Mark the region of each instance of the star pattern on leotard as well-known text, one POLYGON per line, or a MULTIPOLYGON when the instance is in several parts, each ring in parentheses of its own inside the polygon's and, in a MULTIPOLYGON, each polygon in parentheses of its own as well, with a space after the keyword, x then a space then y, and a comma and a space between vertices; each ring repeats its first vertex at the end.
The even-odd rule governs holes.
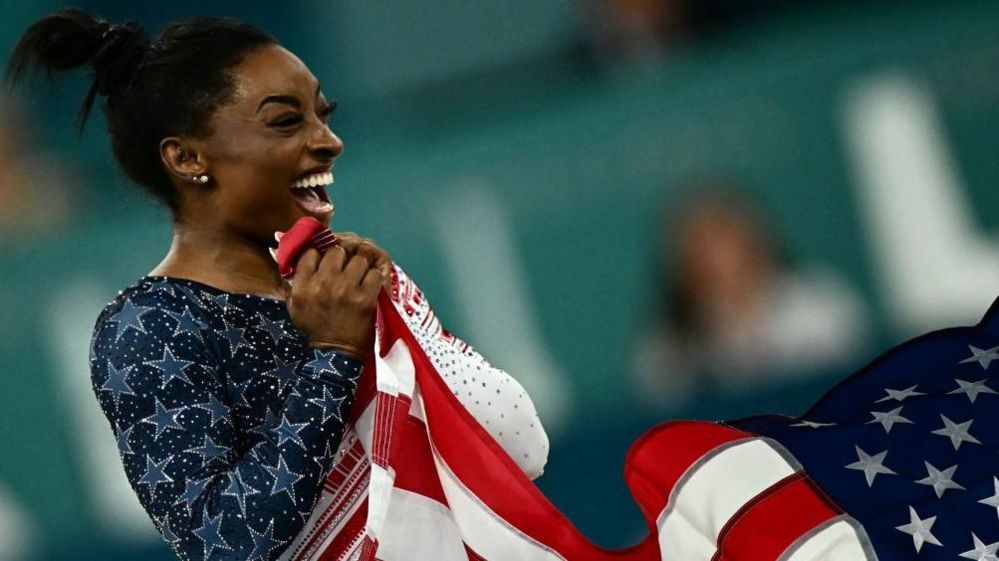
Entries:
POLYGON ((178 379, 189 384, 193 383, 185 375, 185 369, 194 363, 194 361, 182 360, 176 358, 171 350, 168 346, 164 346, 163 355, 160 360, 144 362, 151 366, 161 371, 161 383, 164 387, 174 379, 178 379))
POLYGON ((201 446, 190 448, 184 451, 194 453, 200 456, 203 462, 207 463, 209 461, 223 456, 230 450, 228 448, 217 445, 210 435, 205 434, 203 437, 203 442, 201 446))
POLYGON ((214 427, 219 422, 228 419, 230 408, 210 394, 208 397, 208 402, 204 403, 194 404, 193 407, 207 411, 210 415, 210 426, 214 427))
POLYGON ((310 402, 321 408, 322 412, 322 420, 325 424, 330 418, 335 418, 342 423, 341 409, 340 405, 345 398, 344 396, 337 397, 332 395, 327 387, 323 387, 323 393, 321 397, 310 399, 310 402))
POLYGON ((167 475, 165 469, 167 464, 172 461, 172 457, 168 457, 158 462, 153 461, 151 457, 146 455, 146 473, 139 479, 139 483, 146 485, 151 495, 155 494, 157 485, 161 483, 169 483, 174 480, 167 475))
POLYGON ((275 429, 278 436, 278 447, 282 446, 285 442, 290 441, 304 449, 305 445, 300 436, 300 432, 309 424, 305 422, 301 423, 291 423, 287 416, 282 416, 280 424, 275 429))
POLYGON ((295 501, 295 491, 294 484, 302 479, 302 475, 295 473, 288 469, 283 456, 279 456, 278 461, 276 466, 263 466, 274 479, 273 485, 270 490, 270 494, 273 495, 283 492, 287 493, 291 497, 293 504, 295 501))
POLYGON ((110 320, 116 322, 115 341, 117 341, 131 328, 143 334, 147 333, 142 323, 141 316, 154 309, 150 307, 137 306, 130 301, 125 301, 121 308, 116 315, 110 320))
POLYGON ((235 469, 228 474, 229 483, 225 490, 222 492, 222 496, 232 497, 236 502, 240 509, 241 514, 246 517, 246 497, 251 495, 260 494, 259 490, 254 488, 246 483, 238 469, 235 469))
POLYGON ((286 334, 284 322, 273 320, 264 316, 258 312, 259 322, 256 327, 265 332, 271 337, 274 344, 277 344, 286 334))
POLYGON ((194 316, 190 311, 189 307, 185 307, 181 314, 177 314, 173 312, 166 312, 177 322, 172 336, 176 337, 186 333, 190 333, 197 339, 201 340, 200 332, 205 326, 198 320, 194 316))
POLYGON ((193 504, 202 494, 210 482, 208 478, 200 480, 188 480, 184 492, 179 498, 185 505, 189 509, 193 504))
POLYGON ((155 432, 154 439, 158 439, 166 430, 171 429, 183 430, 183 426, 178 423, 177 418, 184 409, 183 407, 179 407, 171 409, 167 409, 157 397, 154 400, 156 411, 155 413, 143 419, 141 421, 155 425, 155 432))
POLYGON ((285 388, 294 381, 298 366, 296 361, 284 361, 279 357, 275 357, 275 368, 263 373, 263 375, 275 379, 278 383, 278 392, 284 392, 285 388))
POLYGON ((147 277, 109 302, 96 323, 90 349, 93 389, 114 431, 121 460, 141 502, 164 538, 184 559, 227 557, 275 561, 301 528, 317 500, 334 458, 328 453, 330 440, 338 443, 361 368, 360 361, 332 350, 308 348, 306 338, 293 327, 283 301, 223 292, 190 280, 147 277))
POLYGON ((193 531, 194 535, 201 540, 203 547, 203 559, 209 559, 216 549, 223 549, 232 550, 231 546, 224 539, 221 534, 222 518, 222 513, 218 513, 215 517, 208 516, 207 508, 203 510, 202 519, 203 524, 193 531))
POLYGON ((281 543, 273 538, 273 521, 272 519, 264 533, 258 533, 251 528, 251 533, 254 544, 253 549, 248 556, 247 561, 265 560, 270 558, 270 553, 281 543))
POLYGON ((100 388, 101 391, 109 391, 116 408, 119 404, 119 400, 122 395, 136 395, 128 383, 128 376, 132 368, 131 366, 119 369, 114 367, 110 360, 108 360, 107 368, 108 376, 105 382, 100 388))

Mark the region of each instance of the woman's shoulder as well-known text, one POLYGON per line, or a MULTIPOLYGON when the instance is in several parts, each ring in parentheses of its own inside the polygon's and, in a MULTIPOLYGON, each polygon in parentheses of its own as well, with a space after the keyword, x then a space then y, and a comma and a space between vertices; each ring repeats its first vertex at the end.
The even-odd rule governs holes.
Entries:
POLYGON ((95 337, 104 329, 113 329, 117 340, 130 329, 144 334, 148 332, 147 324, 151 322, 155 323, 154 318, 172 319, 175 329, 200 329, 210 324, 214 309, 222 304, 196 287, 169 277, 143 276, 132 284, 120 290, 116 296, 104 306, 96 321, 94 332, 95 337))

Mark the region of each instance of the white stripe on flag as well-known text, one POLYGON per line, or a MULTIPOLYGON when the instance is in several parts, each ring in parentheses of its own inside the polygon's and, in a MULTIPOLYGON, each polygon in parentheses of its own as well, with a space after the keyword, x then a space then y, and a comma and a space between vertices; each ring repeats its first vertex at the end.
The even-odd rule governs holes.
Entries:
POLYGON ((402 394, 408 396, 412 394, 415 383, 415 369, 408 346, 403 340, 398 339, 384 358, 379 355, 380 343, 375 347, 376 380, 377 390, 395 396, 402 394))
POLYGON ((467 555, 457 528, 447 507, 436 501, 419 494, 397 488, 393 490, 388 515, 379 544, 377 558, 383 561, 467 561, 467 555))
POLYGON ((354 425, 355 434, 359 440, 366 455, 370 458, 372 452, 373 442, 376 398, 372 400, 360 415, 354 425))
POLYGON ((800 538, 780 557, 778 561, 877 561, 877 556, 863 528, 853 519, 845 514, 828 521, 800 538))
POLYGON ((381 538, 394 490, 395 473, 391 467, 387 470, 373 463, 370 465, 371 475, 368 493, 369 500, 366 527, 367 535, 378 542, 381 538))
POLYGON ((759 438, 731 441, 712 450, 688 468, 675 485, 666 507, 657 519, 661 556, 664 561, 710 561, 716 551, 720 532, 733 515, 748 502, 774 484, 798 471, 798 467, 775 441, 759 438))
POLYGON ((561 555, 510 525, 490 509, 466 487, 462 484, 440 456, 437 450, 433 448, 433 454, 444 493, 463 540, 476 553, 488 561, 566 561, 561 555))

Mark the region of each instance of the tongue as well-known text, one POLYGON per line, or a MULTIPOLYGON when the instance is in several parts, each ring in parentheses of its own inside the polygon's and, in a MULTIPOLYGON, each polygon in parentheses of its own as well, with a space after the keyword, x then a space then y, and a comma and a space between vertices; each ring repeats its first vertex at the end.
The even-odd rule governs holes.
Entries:
POLYGON ((314 188, 303 189, 299 188, 297 189, 292 189, 292 194, 300 206, 306 211, 318 213, 327 212, 331 209, 331 205, 327 202, 321 199, 314 188))

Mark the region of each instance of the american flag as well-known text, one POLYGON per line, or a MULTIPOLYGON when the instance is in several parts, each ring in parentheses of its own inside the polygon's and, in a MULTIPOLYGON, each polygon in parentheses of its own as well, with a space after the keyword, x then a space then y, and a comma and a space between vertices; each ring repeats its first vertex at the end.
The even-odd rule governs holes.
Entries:
POLYGON ((802 417, 763 416, 727 422, 671 421, 653 428, 636 441, 625 460, 624 477, 647 522, 649 536, 633 548, 615 551, 595 547, 540 492, 502 448, 450 392, 431 358, 435 345, 461 343, 441 328, 409 279, 402 279, 416 298, 382 296, 379 305, 379 345, 359 392, 351 427, 340 444, 338 461, 308 525, 281 559, 417 561, 738 561, 895 561, 919 559, 996 561, 999 545, 999 434, 999 396, 991 365, 999 359, 999 301, 977 326, 936 331, 896 347, 832 389, 802 417))

